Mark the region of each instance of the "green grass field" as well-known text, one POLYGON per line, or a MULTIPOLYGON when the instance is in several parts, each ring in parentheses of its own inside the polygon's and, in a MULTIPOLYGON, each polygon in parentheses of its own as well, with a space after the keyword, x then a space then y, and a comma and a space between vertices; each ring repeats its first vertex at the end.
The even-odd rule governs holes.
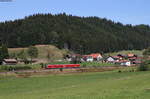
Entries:
POLYGON ((84 62, 80 63, 81 67, 94 67, 107 66, 113 66, 117 65, 112 63, 108 63, 96 62, 84 62))
POLYGON ((72 74, 67 74, 43 76, 38 76, 26 78, 6 77, 0 77, 0 99, 149 99, 150 95, 150 72, 126 72, 118 73, 117 71, 113 71, 113 72, 90 73, 72 74))

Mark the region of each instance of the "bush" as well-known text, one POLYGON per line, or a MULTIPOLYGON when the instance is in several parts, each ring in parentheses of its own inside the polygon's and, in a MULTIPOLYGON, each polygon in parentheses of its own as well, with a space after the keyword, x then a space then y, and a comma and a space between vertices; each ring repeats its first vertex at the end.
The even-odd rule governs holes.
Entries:
POLYGON ((1 66, 0 70, 10 71, 15 70, 26 70, 33 69, 29 66, 1 66))
POLYGON ((32 62, 27 59, 24 59, 24 63, 26 64, 30 64, 32 62))
POLYGON ((86 67, 86 63, 83 63, 82 67, 86 67))
POLYGON ((138 69, 140 71, 148 71, 149 69, 150 61, 145 61, 141 63, 138 69))
POLYGON ((77 56, 76 57, 72 57, 72 59, 71 63, 74 64, 81 63, 81 57, 77 56))
POLYGON ((118 69, 118 73, 121 73, 123 71, 119 70, 118 69))
POLYGON ((46 68, 46 64, 42 63, 40 63, 41 68, 46 68))

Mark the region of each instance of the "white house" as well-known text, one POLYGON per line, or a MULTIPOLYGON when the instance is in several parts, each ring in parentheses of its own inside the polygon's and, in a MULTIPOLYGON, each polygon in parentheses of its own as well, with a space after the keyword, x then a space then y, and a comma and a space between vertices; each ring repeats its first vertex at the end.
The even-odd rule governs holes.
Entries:
POLYGON ((110 57, 107 58, 107 62, 115 62, 115 59, 114 58, 110 56, 110 57))
POLYGON ((92 56, 88 56, 86 60, 88 62, 92 62, 94 60, 92 56))
POLYGON ((92 62, 94 60, 92 56, 88 55, 84 55, 82 59, 85 61, 90 62, 92 62))
POLYGON ((127 66, 131 66, 131 62, 129 61, 124 61, 120 63, 120 65, 127 66))

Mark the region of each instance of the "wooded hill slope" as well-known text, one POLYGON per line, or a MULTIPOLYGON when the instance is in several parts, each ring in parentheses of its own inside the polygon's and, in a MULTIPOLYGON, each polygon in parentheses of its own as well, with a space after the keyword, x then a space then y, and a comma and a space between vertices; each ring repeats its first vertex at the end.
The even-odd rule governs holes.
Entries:
POLYGON ((92 17, 81 17, 69 15, 67 15, 65 13, 61 14, 54 15, 50 14, 38 14, 27 17, 23 19, 1 23, 0 24, 0 38, 1 42, 7 44, 8 47, 25 47, 30 45, 41 44, 51 44, 56 46, 60 48, 67 48, 74 51, 82 54, 98 52, 112 52, 122 50, 130 50, 135 49, 137 50, 147 48, 150 44, 150 27, 146 25, 139 25, 135 26, 129 25, 124 25, 120 23, 116 23, 110 20, 104 19, 106 18, 92 17))

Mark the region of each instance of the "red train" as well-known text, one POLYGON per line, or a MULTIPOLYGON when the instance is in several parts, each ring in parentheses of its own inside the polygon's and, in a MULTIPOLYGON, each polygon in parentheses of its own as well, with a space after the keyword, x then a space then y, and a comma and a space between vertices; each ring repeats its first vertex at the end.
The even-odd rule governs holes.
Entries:
POLYGON ((47 64, 46 69, 55 69, 68 68, 79 68, 80 66, 80 64, 56 64, 54 65, 48 65, 47 64))

